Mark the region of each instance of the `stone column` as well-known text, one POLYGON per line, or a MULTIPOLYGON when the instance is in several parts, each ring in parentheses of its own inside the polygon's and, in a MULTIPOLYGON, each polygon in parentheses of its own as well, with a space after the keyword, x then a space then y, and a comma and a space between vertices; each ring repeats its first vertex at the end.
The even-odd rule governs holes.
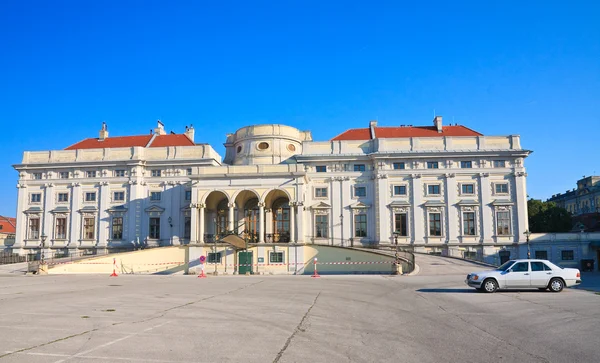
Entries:
POLYGON ((290 242, 294 243, 296 242, 295 231, 295 219, 296 211, 295 213, 297 203, 293 202, 291 202, 290 204, 289 202, 290 210, 290 242))
POLYGON ((391 223, 390 209, 389 209, 388 205, 390 201, 390 195, 391 193, 388 181, 388 175, 382 173, 374 176, 375 185, 374 206, 374 215, 376 228, 375 237, 377 243, 387 243, 385 244, 393 243, 392 232, 393 228, 390 223, 391 223))
POLYGON ((422 207, 424 190, 423 189, 423 185, 420 174, 412 174, 411 186, 412 190, 412 222, 412 238, 414 244, 424 244, 426 235, 425 230, 425 224, 426 216, 422 207))
POLYGON ((447 242, 450 244, 458 244, 458 235, 463 233, 459 233, 460 228, 459 217, 458 211, 455 205, 458 199, 457 195, 458 191, 458 187, 454 173, 445 173, 446 181, 446 201, 447 211, 446 222, 445 226, 447 226, 447 242))
POLYGON ((17 186, 18 191, 17 208, 16 223, 16 227, 15 242, 13 246, 13 253, 17 252, 20 254, 24 253, 23 247, 24 247, 27 234, 27 221, 26 214, 22 212, 27 209, 26 206, 28 202, 27 198, 28 198, 27 188, 25 184, 18 183, 17 186))
POLYGON ((83 197, 81 193, 81 186, 79 182, 71 183, 71 188, 70 201, 71 209, 69 225, 70 230, 68 247, 71 253, 77 251, 78 247, 78 240, 81 239, 81 215, 79 211, 81 207, 81 202, 83 197))
POLYGON ((480 206, 481 230, 480 234, 482 239, 481 242, 486 243, 493 242, 492 236, 495 235, 493 217, 493 206, 490 206, 491 202, 491 192, 492 186, 489 179, 489 173, 479 173, 480 193, 480 206))
POLYGON ((108 243, 110 220, 110 216, 107 211, 110 201, 110 197, 109 182, 101 182, 99 190, 98 227, 98 233, 97 248, 103 250, 107 248, 108 243))
POLYGON ((229 203, 228 205, 229 209, 228 218, 228 231, 233 231, 234 229, 234 213, 235 203, 229 203))
POLYGON ((42 223, 40 235, 44 234, 47 236, 46 243, 47 247, 51 246, 51 242, 53 238, 53 217, 50 211, 52 210, 53 202, 53 190, 54 184, 48 183, 43 186, 45 187, 44 194, 44 202, 42 214, 42 223))
POLYGON ((258 204, 259 208, 259 231, 258 242, 260 243, 264 242, 265 232, 265 222, 264 224, 265 216, 265 203, 261 202, 258 204))
POLYGON ((528 228, 527 200, 526 185, 526 181, 527 173, 521 171, 519 172, 515 172, 515 196, 516 208, 513 208, 513 213, 518 214, 512 219, 517 221, 517 225, 513 227, 513 234, 515 237, 515 242, 517 242, 525 239, 524 233, 528 228))
POLYGON ((296 215, 297 221, 296 225, 297 231, 297 237, 296 242, 304 243, 305 241, 305 231, 304 210, 303 204, 304 203, 300 202, 297 205, 297 211, 296 215))
POLYGON ((199 235, 197 239, 198 243, 205 243, 204 237, 205 231, 205 204, 198 204, 197 207, 198 207, 199 215, 199 221, 197 220, 194 222, 199 222, 198 227, 199 225, 198 231, 199 235))

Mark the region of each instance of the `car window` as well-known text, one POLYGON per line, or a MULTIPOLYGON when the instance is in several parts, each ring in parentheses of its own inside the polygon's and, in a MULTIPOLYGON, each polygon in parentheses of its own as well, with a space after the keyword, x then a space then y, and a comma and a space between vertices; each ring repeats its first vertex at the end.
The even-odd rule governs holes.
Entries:
POLYGON ((531 262, 531 269, 533 272, 538 271, 544 271, 544 267, 548 268, 541 262, 531 262))
POLYGON ((521 262, 514 264, 512 268, 513 272, 525 272, 529 271, 529 269, 528 262, 521 262))
POLYGON ((544 268, 544 271, 552 271, 552 268, 547 265, 548 264, 542 263, 544 268))

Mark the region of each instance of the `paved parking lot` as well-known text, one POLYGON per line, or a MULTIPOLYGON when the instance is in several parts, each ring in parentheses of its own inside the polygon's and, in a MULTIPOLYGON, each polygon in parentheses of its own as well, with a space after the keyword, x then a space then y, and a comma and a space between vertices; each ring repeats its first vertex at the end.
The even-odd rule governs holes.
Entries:
POLYGON ((476 292, 463 285, 464 272, 474 267, 450 260, 426 264, 418 276, 329 276, 315 279, 305 276, 223 276, 200 279, 193 276, 120 276, 116 278, 95 275, 35 276, 0 276, 0 330, 0 362, 371 362, 600 362, 600 348, 597 343, 600 332, 600 296, 591 292, 569 289, 559 294, 547 292, 503 292, 490 295, 476 292))

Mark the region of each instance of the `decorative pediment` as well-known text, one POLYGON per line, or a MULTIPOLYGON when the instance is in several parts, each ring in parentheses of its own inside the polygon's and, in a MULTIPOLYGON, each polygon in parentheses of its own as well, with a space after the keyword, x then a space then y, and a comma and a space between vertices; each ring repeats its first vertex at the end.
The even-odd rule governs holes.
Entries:
POLYGON ((66 214, 70 213, 70 211, 69 207, 65 206, 58 206, 52 210, 51 213, 56 214, 66 214))
POLYGON ((128 209, 123 205, 119 205, 109 208, 107 211, 111 214, 122 214, 126 213, 128 209))
POLYGON ((392 208, 399 207, 407 207, 411 206, 411 203, 407 201, 394 201, 389 204, 388 203, 388 207, 392 208))
POLYGON ((440 200, 429 200, 424 203, 423 206, 428 207, 445 207, 446 205, 446 203, 440 200))
POLYGON ((43 212, 42 208, 41 207, 33 206, 35 207, 30 207, 30 208, 24 211, 24 213, 29 214, 38 214, 43 212))
POLYGON ((479 201, 472 199, 461 199, 457 204, 461 206, 469 206, 478 205, 480 204, 479 201))
POLYGON ((145 209, 145 212, 153 216, 160 216, 165 210, 165 209, 161 207, 156 205, 153 205, 145 209))
POLYGON ((98 212, 98 208, 95 206, 85 206, 78 211, 81 213, 94 213, 98 212))
POLYGON ((505 206, 514 205, 514 202, 510 200, 506 199, 497 199, 492 202, 492 205, 497 206, 505 206))
POLYGON ((324 202, 321 202, 311 206, 311 209, 331 209, 331 205, 328 204, 324 202))
POLYGON ((358 202, 353 204, 349 207, 352 209, 366 209, 370 208, 370 205, 367 205, 361 202, 358 202))

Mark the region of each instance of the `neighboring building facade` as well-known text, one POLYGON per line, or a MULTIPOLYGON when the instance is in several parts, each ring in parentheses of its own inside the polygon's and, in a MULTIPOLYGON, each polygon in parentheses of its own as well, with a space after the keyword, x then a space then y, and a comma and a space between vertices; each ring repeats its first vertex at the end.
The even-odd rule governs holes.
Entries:
POLYGON ((596 232, 600 232, 600 176, 588 176, 577 181, 577 188, 561 194, 554 195, 547 200, 553 202, 558 206, 563 208, 570 212, 573 217, 573 231, 596 232))
POLYGON ((16 224, 16 219, 14 218, 2 216, 0 214, 0 248, 3 250, 10 250, 15 242, 16 224))
POLYGON ((167 245, 211 243, 230 231, 243 232, 252 243, 309 243, 347 246, 400 245, 424 252, 435 252, 466 245, 485 255, 513 249, 525 240, 523 233, 527 230, 526 177, 524 160, 531 152, 521 147, 519 136, 485 136, 460 125, 442 126, 442 117, 435 117, 433 127, 379 127, 373 120, 367 128, 347 130, 330 141, 313 141, 310 132, 283 125, 257 125, 244 127, 227 136, 224 161, 209 145, 195 144, 192 126, 183 134, 166 134, 161 122, 151 135, 109 138, 104 124, 98 138, 86 139, 63 150, 24 153, 23 162, 15 167, 19 174, 16 249, 20 252, 40 247, 42 233, 47 237, 46 247, 57 249, 92 249, 129 248, 136 245, 167 245))
POLYGON ((577 181, 577 188, 561 194, 556 194, 547 200, 550 201, 565 209, 575 216, 592 213, 600 213, 600 176, 588 176, 577 181))

